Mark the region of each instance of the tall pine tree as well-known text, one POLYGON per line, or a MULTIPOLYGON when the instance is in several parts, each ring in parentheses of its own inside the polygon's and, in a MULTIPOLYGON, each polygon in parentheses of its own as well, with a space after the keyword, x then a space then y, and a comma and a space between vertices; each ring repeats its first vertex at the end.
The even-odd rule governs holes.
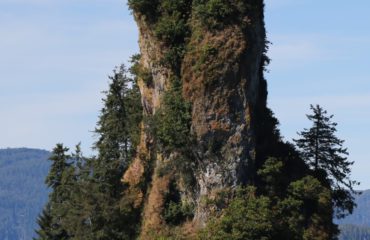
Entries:
POLYGON ((110 78, 110 86, 103 101, 104 103, 95 132, 99 138, 93 147, 98 151, 98 156, 91 161, 91 165, 92 173, 90 185, 92 190, 90 199, 94 199, 93 206, 94 211, 90 219, 92 231, 95 232, 99 239, 131 239, 136 230, 135 225, 130 223, 133 220, 131 215, 120 208, 120 202, 124 188, 121 179, 125 170, 130 162, 136 149, 140 128, 142 113, 140 93, 135 81, 129 76, 124 65, 121 65, 110 78))
POLYGON ((312 127, 299 133, 300 138, 294 140, 294 141, 299 149, 303 158, 315 173, 322 179, 327 179, 329 182, 332 189, 333 200, 337 211, 337 217, 343 217, 348 213, 352 213, 355 203, 352 195, 356 193, 353 188, 355 186, 359 183, 350 179, 351 167, 354 162, 347 159, 348 153, 347 149, 343 147, 344 141, 340 139, 335 135, 336 131, 337 123, 332 121, 333 115, 328 115, 327 111, 318 105, 315 106, 311 105, 312 114, 307 115, 307 117, 312 123, 312 127))
POLYGON ((56 239, 61 240, 70 238, 66 230, 63 226, 63 220, 69 209, 64 208, 64 204, 69 198, 71 190, 68 185, 69 181, 68 171, 70 170, 71 165, 69 162, 70 157, 67 153, 69 149, 63 146, 63 144, 57 144, 52 153, 49 159, 52 163, 51 168, 45 182, 50 189, 52 190, 49 196, 49 201, 38 221, 40 230, 36 231, 38 235, 37 239, 41 240, 52 239, 56 239))

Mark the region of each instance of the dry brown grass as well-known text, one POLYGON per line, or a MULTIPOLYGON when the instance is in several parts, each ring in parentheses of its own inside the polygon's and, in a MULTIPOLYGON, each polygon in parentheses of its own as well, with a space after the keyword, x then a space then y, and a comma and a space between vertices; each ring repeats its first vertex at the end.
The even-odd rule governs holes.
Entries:
POLYGON ((184 96, 191 99, 200 95, 204 89, 205 85, 225 76, 228 71, 232 71, 238 64, 238 60, 245 51, 246 47, 246 43, 244 35, 239 26, 230 26, 229 27, 220 31, 207 31, 203 28, 202 37, 193 34, 189 44, 193 48, 185 56, 182 70, 183 78, 183 82, 184 96))
POLYGON ((165 197, 168 192, 169 188, 169 184, 171 179, 171 175, 167 175, 160 177, 155 174, 152 183, 152 184, 144 210, 143 217, 143 224, 140 239, 144 240, 148 240, 152 239, 152 234, 154 233, 158 234, 165 229, 165 223, 161 216, 164 208, 165 201, 165 197))

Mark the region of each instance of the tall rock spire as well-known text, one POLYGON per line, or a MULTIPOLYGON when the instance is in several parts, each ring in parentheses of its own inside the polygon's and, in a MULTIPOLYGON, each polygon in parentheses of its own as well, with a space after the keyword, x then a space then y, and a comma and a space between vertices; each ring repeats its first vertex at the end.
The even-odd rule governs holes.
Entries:
POLYGON ((131 0, 129 3, 140 31, 139 43, 141 52, 139 82, 146 119, 142 125, 141 143, 136 157, 123 177, 123 182, 129 185, 128 191, 132 196, 137 207, 143 207, 143 221, 141 239, 150 239, 150 234, 161 230, 168 224, 165 215, 170 202, 192 206, 193 216, 183 216, 188 225, 199 227, 205 224, 211 211, 207 206, 207 199, 215 199, 218 193, 226 189, 231 189, 254 181, 256 154, 256 109, 266 106, 266 84, 263 78, 263 70, 266 62, 265 51, 266 47, 263 4, 263 0, 237 1, 188 0, 176 1, 165 0, 159 1, 139 1, 131 0), (172 107, 176 101, 182 102, 190 108, 172 107), (190 118, 180 117, 188 108, 190 118), (182 124, 183 130, 178 132, 177 124, 182 124), (180 139, 185 140, 178 144, 172 144, 180 139), (147 130, 157 128, 157 132, 147 130))

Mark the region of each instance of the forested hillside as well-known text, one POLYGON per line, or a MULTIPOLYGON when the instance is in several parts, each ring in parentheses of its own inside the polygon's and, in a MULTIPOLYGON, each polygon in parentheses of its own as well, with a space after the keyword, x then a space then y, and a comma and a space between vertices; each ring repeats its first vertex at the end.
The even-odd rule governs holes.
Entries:
POLYGON ((348 216, 347 217, 343 219, 337 220, 338 223, 343 225, 348 224, 364 226, 370 227, 370 190, 365 190, 367 191, 363 191, 361 195, 356 196, 356 198, 357 208, 355 208, 353 214, 348 216))
POLYGON ((340 236, 340 240, 370 240, 370 190, 362 191, 362 194, 356 196, 356 200, 357 208, 355 208, 353 214, 348 216, 344 219, 336 220, 337 223, 340 224, 340 228, 341 232, 340 236))
POLYGON ((341 225, 340 228, 341 234, 339 238, 339 240, 370 240, 370 227, 354 225, 349 224, 347 225, 341 225))
POLYGON ((0 150, 0 240, 30 240, 34 234, 34 230, 37 226, 36 219, 47 199, 47 189, 44 183, 45 177, 49 169, 50 164, 48 160, 49 152, 42 150, 21 148, 19 149, 6 149, 0 150))

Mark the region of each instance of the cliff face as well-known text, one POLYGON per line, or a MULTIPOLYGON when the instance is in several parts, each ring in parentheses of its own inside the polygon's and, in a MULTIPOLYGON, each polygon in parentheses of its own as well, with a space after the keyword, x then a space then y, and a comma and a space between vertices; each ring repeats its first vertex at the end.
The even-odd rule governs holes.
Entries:
POLYGON ((176 147, 169 149, 157 138, 156 133, 147 130, 152 121, 143 121, 141 140, 136 157, 123 177, 123 182, 129 186, 128 191, 136 208, 143 208, 142 239, 149 239, 150 234, 163 230, 169 223, 163 215, 168 203, 168 196, 176 190, 180 200, 193 206, 194 216, 187 217, 183 227, 189 229, 202 226, 207 222, 209 214, 215 210, 208 207, 207 200, 215 200, 219 193, 254 181, 256 154, 256 109, 264 107, 266 102, 266 90, 262 72, 265 64, 265 33, 263 17, 263 0, 254 0, 247 3, 235 3, 231 1, 179 1, 180 6, 173 6, 165 1, 152 1, 149 10, 143 3, 135 5, 135 1, 130 2, 140 31, 141 69, 147 73, 145 77, 141 77, 139 84, 146 118, 151 119, 160 114, 164 115, 169 113, 161 110, 165 107, 166 94, 174 89, 174 79, 180 83, 181 91, 174 92, 185 102, 191 106, 189 129, 186 148, 176 147), (173 21, 174 25, 167 28, 180 28, 179 24, 183 22, 184 34, 177 34, 175 39, 169 39, 161 33, 160 24, 165 21, 173 21), (164 61, 173 51, 178 51, 176 58, 164 61), (177 167, 180 163, 186 157, 187 168, 177 167), (186 183, 186 174, 192 177, 191 183, 186 183), (215 3, 224 4, 220 6, 215 3))

